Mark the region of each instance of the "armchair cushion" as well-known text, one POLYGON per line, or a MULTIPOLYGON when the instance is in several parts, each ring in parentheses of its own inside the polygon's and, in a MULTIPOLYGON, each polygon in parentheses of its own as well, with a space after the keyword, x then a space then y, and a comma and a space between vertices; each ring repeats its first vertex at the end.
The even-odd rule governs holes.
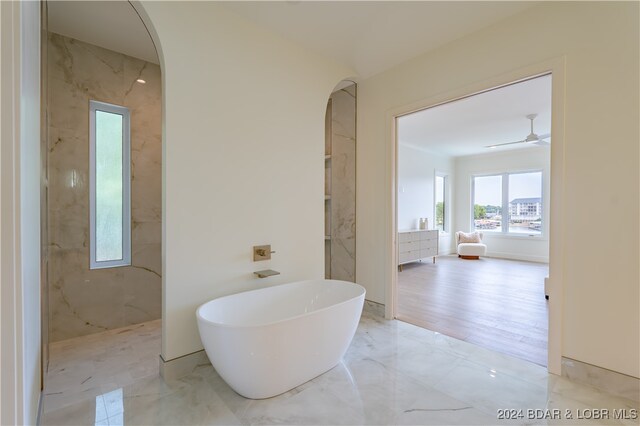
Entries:
POLYGON ((485 244, 477 243, 462 243, 458 245, 457 250, 458 255, 463 256, 485 256, 486 254, 487 247, 485 244))
POLYGON ((458 244, 463 243, 480 243, 482 242, 481 238, 481 234, 477 232, 466 233, 464 232, 458 232, 457 235, 457 242, 458 244))

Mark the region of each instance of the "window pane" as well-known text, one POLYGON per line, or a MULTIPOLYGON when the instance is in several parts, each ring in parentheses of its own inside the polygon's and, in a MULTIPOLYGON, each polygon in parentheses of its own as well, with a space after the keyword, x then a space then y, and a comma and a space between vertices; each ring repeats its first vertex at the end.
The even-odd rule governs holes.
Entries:
POLYGON ((445 201, 444 197, 445 189, 445 178, 442 176, 436 176, 435 181, 435 228, 441 231, 445 231, 445 201))
POLYGON ((502 175, 490 176, 474 177, 474 227, 476 230, 501 232, 502 228, 502 175))
POLYGON ((95 191, 96 208, 95 223, 96 262, 123 259, 123 121, 122 115, 96 110, 95 115, 95 177, 96 186, 95 191))
POLYGON ((531 173, 509 174, 509 227, 508 229, 510 233, 541 234, 542 226, 542 172, 535 172, 531 173))

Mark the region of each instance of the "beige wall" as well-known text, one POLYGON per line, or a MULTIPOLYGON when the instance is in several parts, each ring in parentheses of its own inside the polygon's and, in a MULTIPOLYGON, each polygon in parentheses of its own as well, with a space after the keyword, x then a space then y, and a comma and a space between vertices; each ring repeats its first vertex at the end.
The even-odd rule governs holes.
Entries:
POLYGON ((162 357, 168 360, 202 349, 196 323, 195 310, 201 304, 216 297, 245 290, 311 278, 322 278, 324 274, 324 123, 327 101, 332 90, 339 81, 353 74, 350 70, 322 58, 242 19, 215 2, 148 2, 136 3, 159 45, 163 73, 164 119, 163 279, 164 291, 162 357), (252 262, 251 248, 258 244, 270 244, 276 252, 270 261, 252 262), (280 271, 281 275, 259 280, 252 272, 266 268, 280 271))
POLYGON ((638 246, 639 223, 638 176, 639 140, 639 58, 638 3, 546 3, 359 83, 358 159, 357 280, 368 289, 368 299, 384 303, 390 251, 386 233, 390 220, 390 167, 388 162, 391 126, 387 119, 388 111, 466 87, 527 66, 564 55, 566 62, 565 122, 556 128, 564 128, 564 180, 565 228, 560 232, 564 248, 564 290, 562 355, 637 377, 640 373, 638 363, 640 342, 638 246), (589 207, 585 214, 574 215, 570 207, 585 204, 589 207))
POLYGON ((455 157, 446 157, 409 146, 398 145, 398 209, 397 220, 398 230, 418 229, 418 221, 420 217, 428 218, 429 229, 435 229, 435 193, 435 173, 442 173, 447 175, 445 200, 447 204, 445 222, 447 232, 439 232, 439 254, 450 254, 455 248, 453 244, 453 233, 458 229, 455 223, 455 213, 458 209, 455 187, 456 178, 455 171, 455 157))
POLYGON ((49 175, 50 281, 50 340, 55 341, 161 318, 161 90, 160 69, 157 65, 50 32, 49 43, 49 175), (132 266, 89 270, 89 103, 90 99, 128 107, 131 115, 131 178, 132 266), (146 84, 136 83, 137 78, 146 79, 146 84))

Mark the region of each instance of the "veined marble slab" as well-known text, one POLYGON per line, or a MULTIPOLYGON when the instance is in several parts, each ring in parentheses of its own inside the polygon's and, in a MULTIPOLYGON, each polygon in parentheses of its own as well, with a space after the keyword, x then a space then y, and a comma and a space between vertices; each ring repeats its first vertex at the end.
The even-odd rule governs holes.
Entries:
POLYGON ((49 121, 48 138, 49 182, 49 279, 50 341, 57 341, 160 318, 161 309, 161 83, 159 66, 60 35, 50 33, 48 43, 48 105, 49 121), (89 271, 89 100, 96 100, 129 107, 131 115, 131 160, 132 266, 89 271), (146 84, 136 83, 139 78, 145 79, 146 84))
POLYGON ((354 282, 355 278, 356 198, 356 85, 354 84, 331 94, 331 150, 330 173, 327 179, 329 183, 331 192, 330 209, 330 270, 331 278, 354 282))

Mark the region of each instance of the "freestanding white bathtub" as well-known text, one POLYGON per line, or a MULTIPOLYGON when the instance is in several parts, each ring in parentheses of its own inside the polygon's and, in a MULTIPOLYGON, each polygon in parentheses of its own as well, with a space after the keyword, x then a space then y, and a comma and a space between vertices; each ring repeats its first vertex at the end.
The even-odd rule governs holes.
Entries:
POLYGON ((261 399, 276 396, 304 383, 333 368, 340 360, 349 346, 357 328, 364 303, 365 289, 358 284, 336 280, 313 280, 297 282, 225 296, 208 302, 198 308, 196 314, 200 336, 209 359, 220 376, 240 395, 253 399, 261 399))

